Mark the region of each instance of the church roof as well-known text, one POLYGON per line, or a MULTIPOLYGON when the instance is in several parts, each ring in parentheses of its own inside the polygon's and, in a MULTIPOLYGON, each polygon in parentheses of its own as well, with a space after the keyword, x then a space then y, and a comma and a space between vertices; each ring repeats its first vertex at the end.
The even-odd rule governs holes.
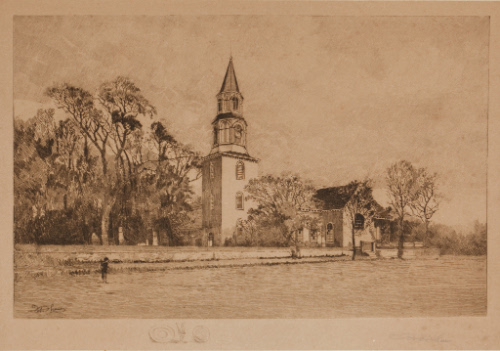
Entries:
MULTIPOLYGON (((317 190, 314 196, 315 199, 320 200, 323 210, 343 209, 349 201, 356 189, 356 185, 352 183, 344 186, 330 187, 317 190)), ((384 218, 390 218, 390 209, 386 209, 382 206, 373 198, 373 205, 372 209, 374 210, 377 217, 384 218)))
POLYGON ((229 62, 222 86, 220 92, 220 93, 229 92, 239 92, 239 89, 237 81, 233 64, 232 57, 231 57, 229 62))
POLYGON ((334 209, 340 209, 344 208, 347 203, 350 199, 355 189, 349 186, 337 186, 339 187, 334 187, 319 189, 316 191, 315 198, 323 202, 323 209, 327 210, 334 209))
POLYGON ((231 151, 227 151, 225 152, 210 154, 204 157, 204 160, 214 159, 223 156, 225 156, 238 159, 242 159, 256 163, 259 162, 259 159, 252 157, 247 154, 243 154, 238 152, 231 151))

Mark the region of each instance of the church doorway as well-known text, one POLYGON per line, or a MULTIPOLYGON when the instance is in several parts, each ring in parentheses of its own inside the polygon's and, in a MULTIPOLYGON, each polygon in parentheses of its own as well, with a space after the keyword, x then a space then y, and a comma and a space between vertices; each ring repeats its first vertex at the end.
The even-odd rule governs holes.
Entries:
POLYGON ((334 228, 332 223, 328 223, 327 226, 326 231, 327 229, 326 236, 326 242, 330 242, 330 243, 334 241, 334 232, 333 228, 334 228))
POLYGON ((214 236, 213 233, 209 233, 208 236, 208 247, 212 247, 213 245, 214 236))

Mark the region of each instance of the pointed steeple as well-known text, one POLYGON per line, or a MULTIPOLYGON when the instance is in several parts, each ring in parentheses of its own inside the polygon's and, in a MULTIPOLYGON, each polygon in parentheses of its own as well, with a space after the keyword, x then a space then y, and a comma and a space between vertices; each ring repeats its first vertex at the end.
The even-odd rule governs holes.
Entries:
POLYGON ((233 64, 232 56, 231 55, 229 62, 224 79, 220 92, 221 93, 238 92, 239 94, 239 89, 237 81, 233 64))

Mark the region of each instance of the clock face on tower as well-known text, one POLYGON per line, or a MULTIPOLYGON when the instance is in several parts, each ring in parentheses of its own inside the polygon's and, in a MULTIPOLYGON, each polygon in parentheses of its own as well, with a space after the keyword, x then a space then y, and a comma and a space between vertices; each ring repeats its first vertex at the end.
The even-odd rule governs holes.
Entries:
POLYGON ((234 128, 235 137, 235 141, 238 143, 241 142, 242 132, 242 127, 240 125, 236 125, 234 128))

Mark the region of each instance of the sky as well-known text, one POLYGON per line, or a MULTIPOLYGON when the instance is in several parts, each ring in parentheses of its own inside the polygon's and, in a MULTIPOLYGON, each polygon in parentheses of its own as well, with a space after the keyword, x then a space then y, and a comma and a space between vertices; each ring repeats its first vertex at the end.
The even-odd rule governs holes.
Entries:
MULTIPOLYGON (((95 92, 100 84, 122 75, 132 79, 158 111, 157 119, 163 119, 177 139, 206 155, 210 150, 212 121, 216 114, 216 95, 220 88, 229 59, 232 55, 239 86, 244 98, 244 116, 248 124, 248 148, 250 155, 259 158, 261 174, 291 171, 312 180, 317 187, 345 185, 352 180, 369 177, 375 180, 374 196, 383 205, 388 205, 384 173, 391 164, 403 159, 439 175, 438 189, 442 199, 434 221, 451 225, 467 225, 475 220, 486 221, 486 202, 489 17, 251 16, 134 16, 47 16, 19 17, 14 18, 14 115, 24 119, 34 116, 37 109, 52 107, 52 102, 42 94, 46 87, 56 83, 70 83, 95 92)), ((62 111, 55 116, 63 119, 62 111)))

